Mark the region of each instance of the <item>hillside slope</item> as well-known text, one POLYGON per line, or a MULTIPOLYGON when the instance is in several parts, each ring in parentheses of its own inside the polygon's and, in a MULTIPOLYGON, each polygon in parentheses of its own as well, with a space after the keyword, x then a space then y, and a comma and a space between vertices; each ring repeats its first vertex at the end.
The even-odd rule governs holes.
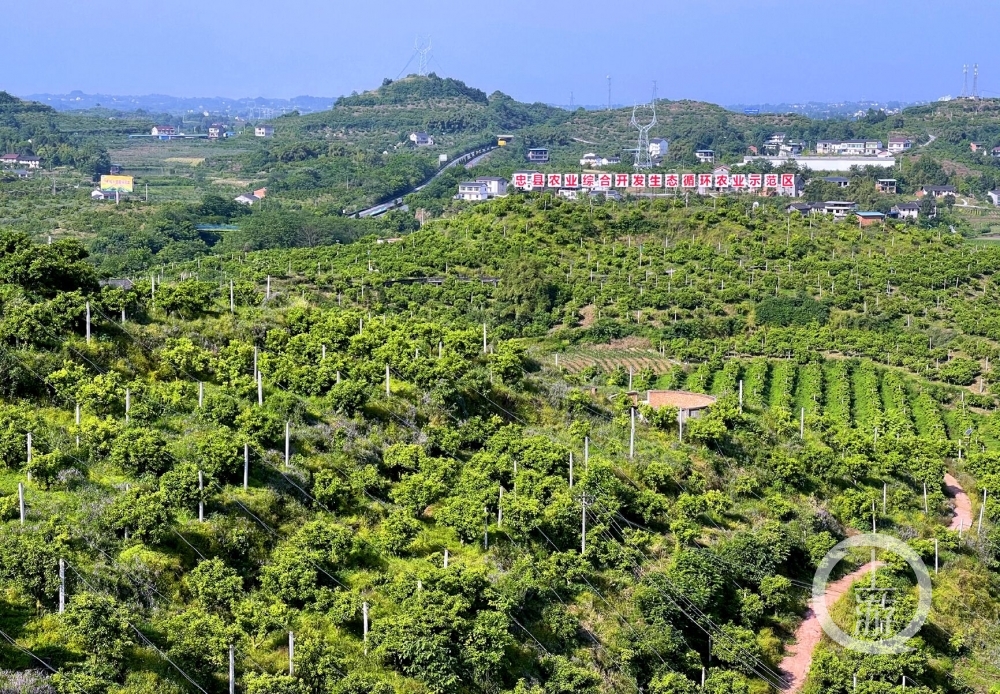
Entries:
MULTIPOLYGON (((75 243, 36 244, 9 234, 0 243, 0 630, 0 683, 45 664, 57 673, 35 673, 38 692, 227 692, 230 644, 240 692, 325 692, 694 693, 705 671, 705 692, 758 694, 781 687, 779 665, 801 617, 816 563, 836 541, 872 526, 904 539, 929 562, 940 547, 932 617, 904 657, 875 657, 821 646, 804 691, 849 694, 854 673, 871 692, 933 692, 986 692, 1000 675, 994 633, 1000 444, 991 366, 1000 355, 995 280, 1000 252, 902 224, 862 235, 848 223, 788 221, 779 210, 721 201, 717 209, 664 202, 582 206, 538 196, 495 201, 387 244, 369 238, 347 246, 260 252, 175 265, 126 289, 102 287, 75 243), (629 409, 628 389, 679 388, 718 397, 706 416, 677 427, 676 410, 629 409), (945 471, 958 477, 974 502, 989 492, 982 531, 951 532, 945 471), (633 355, 658 355, 669 367, 628 371, 624 337, 633 355), (603 352, 602 366, 569 367, 572 357, 603 352), (65 565, 67 609, 59 614, 59 560, 65 565), (26 517, 20 521, 18 484, 25 488, 26 517)), ((912 574, 893 561, 878 571, 879 586, 912 596, 912 574)), ((852 632, 852 608, 835 615, 852 632)), ((849 558, 845 571, 869 560, 863 553, 849 558)))

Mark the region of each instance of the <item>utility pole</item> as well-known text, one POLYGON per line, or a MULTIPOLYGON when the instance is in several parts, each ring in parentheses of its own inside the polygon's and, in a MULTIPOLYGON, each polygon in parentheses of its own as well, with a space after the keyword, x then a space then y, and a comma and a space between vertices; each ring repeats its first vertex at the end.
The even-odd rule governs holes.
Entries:
POLYGON ((582 513, 582 523, 581 546, 581 556, 585 555, 586 543, 586 493, 581 497, 582 513))
POLYGON ((59 602, 58 613, 63 614, 65 610, 65 564, 64 559, 60 558, 59 561, 59 602))
POLYGON ((635 425, 636 409, 634 406, 630 408, 630 432, 629 455, 630 460, 634 459, 635 445, 635 425))
POLYGON ((198 472, 199 496, 199 522, 204 523, 204 508, 203 491, 204 487, 203 482, 203 473, 200 469, 198 472))
POLYGON ((363 631, 364 653, 367 657, 368 651, 368 643, 367 645, 369 626, 369 606, 368 602, 363 602, 363 631))
POLYGON ((229 647, 229 694, 235 694, 235 646, 231 644, 229 647))
POLYGON ((569 454, 569 488, 572 489, 574 480, 573 471, 573 463, 574 463, 572 450, 569 454))
POLYGON ((385 369, 385 389, 387 398, 391 396, 390 381, 390 368, 388 362, 385 369))
POLYGON ((290 631, 288 638, 289 664, 289 675, 292 676, 294 675, 294 632, 290 631))
POLYGON ((91 312, 90 303, 88 300, 86 303, 86 342, 89 346, 91 339, 91 312))
POLYGON ((243 484, 244 490, 248 489, 249 465, 249 446, 248 442, 245 442, 244 447, 244 467, 243 484))
POLYGON ((985 508, 987 499, 987 491, 985 488, 983 491, 983 501, 981 506, 979 515, 977 533, 981 536, 985 508))
POLYGON ((258 406, 262 406, 263 404, 262 374, 258 370, 257 375, 257 380, 258 402, 258 406))
POLYGON ((285 465, 286 467, 290 465, 290 421, 286 421, 285 430, 285 465))
POLYGON ((25 522, 26 514, 25 498, 24 491, 24 487, 23 483, 19 482, 18 485, 19 509, 20 515, 20 524, 23 526, 25 522))

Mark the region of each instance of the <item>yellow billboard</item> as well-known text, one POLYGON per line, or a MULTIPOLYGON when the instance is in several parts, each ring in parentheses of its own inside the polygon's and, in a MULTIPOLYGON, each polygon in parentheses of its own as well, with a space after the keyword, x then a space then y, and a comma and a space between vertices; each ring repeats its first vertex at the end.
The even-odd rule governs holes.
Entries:
POLYGON ((112 192, 116 191, 129 193, 133 193, 133 177, 120 175, 101 175, 100 187, 102 191, 108 191, 112 192))

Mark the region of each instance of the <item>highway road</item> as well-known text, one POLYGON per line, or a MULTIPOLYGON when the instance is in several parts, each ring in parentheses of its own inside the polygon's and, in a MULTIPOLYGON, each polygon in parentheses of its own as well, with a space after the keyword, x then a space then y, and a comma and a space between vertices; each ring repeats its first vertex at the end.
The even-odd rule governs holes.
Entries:
POLYGON ((454 158, 442 167, 423 183, 395 198, 380 203, 373 206, 348 215, 355 218, 362 218, 378 216, 390 210, 404 207, 403 197, 411 193, 420 191, 450 168, 457 165, 468 163, 472 164, 483 156, 496 149, 497 145, 485 146, 462 154, 454 158))

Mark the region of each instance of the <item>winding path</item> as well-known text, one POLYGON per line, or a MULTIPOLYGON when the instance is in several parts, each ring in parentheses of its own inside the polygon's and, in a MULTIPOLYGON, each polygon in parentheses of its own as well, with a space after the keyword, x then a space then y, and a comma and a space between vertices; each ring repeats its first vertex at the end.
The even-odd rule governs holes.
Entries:
POLYGON ((945 483, 945 492, 947 496, 954 498, 955 502, 955 514, 949 526, 949 530, 957 531, 961 528, 968 530, 972 524, 972 506, 971 501, 966 493, 956 478, 949 473, 945 473, 944 479, 945 483))
MULTIPOLYGON (((815 598, 811 598, 804 619, 795 632, 795 642, 787 647, 787 655, 782 661, 779 667, 787 686, 786 691, 795 694, 801 690, 809 673, 814 649, 822 639, 823 631, 815 609, 815 598)), ((955 500, 955 512, 948 529, 957 532, 960 528, 969 529, 972 524, 972 505, 968 496, 956 478, 948 472, 944 474, 944 490, 946 495, 955 500)), ((880 562, 870 562, 829 585, 823 599, 829 607, 847 593, 853 583, 867 572, 880 565, 880 562)))
MULTIPOLYGON (((795 643, 786 648, 788 654, 782 661, 779 668, 787 686, 786 692, 796 693, 800 691, 806 680, 811 664, 814 648, 822 641, 823 629, 815 609, 816 599, 811 597, 804 619, 795 632, 795 643)), ((827 606, 831 606, 849 591, 853 583, 867 573, 881 565, 881 562, 869 562, 847 575, 828 585, 823 598, 827 606)))

